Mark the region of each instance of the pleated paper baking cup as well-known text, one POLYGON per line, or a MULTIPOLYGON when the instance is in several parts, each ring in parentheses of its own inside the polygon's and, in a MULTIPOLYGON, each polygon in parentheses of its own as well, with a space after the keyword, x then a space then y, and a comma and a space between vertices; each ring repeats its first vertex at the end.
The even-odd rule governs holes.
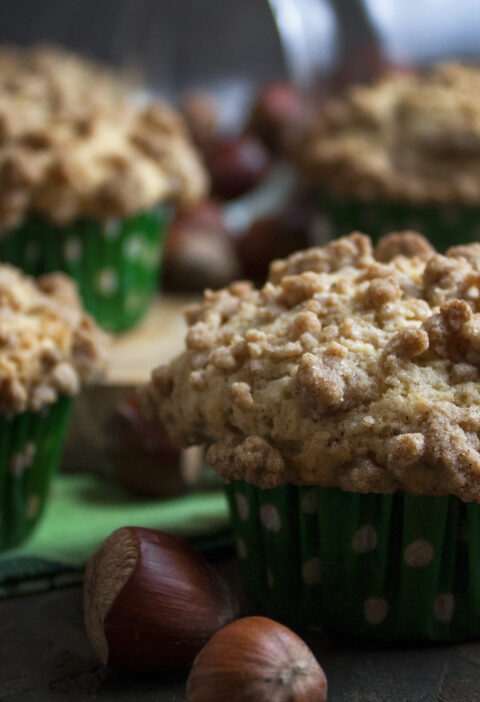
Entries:
POLYGON ((227 486, 238 554, 245 581, 267 614, 296 626, 317 626, 327 634, 406 642, 466 640, 480 635, 480 504, 465 503, 454 497, 418 497, 401 494, 383 495, 350 493, 333 488, 287 486, 268 490, 261 490, 242 481, 236 481, 227 486))
POLYGON ((127 219, 113 219, 103 222, 88 218, 80 219, 67 226, 58 227, 41 218, 31 218, 20 227, 5 234, 0 240, 0 259, 18 267, 27 273, 35 276, 54 271, 64 271, 75 279, 85 306, 100 325, 109 331, 118 332, 132 327, 144 316, 158 283, 162 245, 169 217, 167 208, 161 208, 155 211, 135 215, 127 219))
POLYGON ((40 412, 27 412, 9 417, 0 417, 0 550, 4 550, 20 543, 28 536, 40 518, 47 499, 50 483, 59 460, 73 403, 71 398, 62 397, 53 405, 40 412))
POLYGON ((388 233, 400 230, 414 230, 424 235, 441 252, 452 246, 471 242, 480 241, 480 206, 456 205, 425 205, 376 201, 365 201, 350 199, 323 193, 319 200, 321 211, 325 219, 323 223, 329 238, 336 238, 358 230, 369 235, 375 240, 388 233))

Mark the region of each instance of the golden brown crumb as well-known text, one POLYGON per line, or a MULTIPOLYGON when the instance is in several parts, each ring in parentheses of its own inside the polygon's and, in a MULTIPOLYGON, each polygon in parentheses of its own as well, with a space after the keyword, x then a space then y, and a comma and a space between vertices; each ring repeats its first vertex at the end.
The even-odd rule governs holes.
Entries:
POLYGON ((78 393, 81 383, 90 381, 99 375, 106 367, 107 337, 83 311, 73 283, 64 275, 54 274, 40 278, 38 283, 8 265, 0 265, 0 414, 16 414, 29 410, 38 411, 57 400, 59 395, 74 395, 78 393))
POLYGON ((429 73, 413 75, 394 73, 385 76, 372 86, 353 86, 341 97, 330 100, 324 109, 321 118, 306 137, 299 155, 300 166, 309 180, 333 193, 363 199, 378 198, 410 202, 462 202, 479 204, 480 198, 480 71, 479 67, 451 63, 437 65, 429 73))
POLYGON ((166 200, 184 202, 196 200, 206 192, 206 175, 196 152, 189 140, 180 117, 164 104, 156 102, 145 108, 135 106, 132 92, 117 76, 94 64, 67 52, 47 47, 20 48, 4 47, 0 49, 0 230, 19 225, 30 213, 41 214, 59 224, 67 223, 84 214, 101 218, 120 217, 151 208, 166 200))
POLYGON ((280 452, 273 447, 263 438, 259 436, 248 436, 241 442, 229 439, 211 446, 207 454, 207 459, 215 466, 220 475, 229 479, 242 478, 263 488, 270 488, 278 484, 278 480, 286 478, 285 463, 280 452))
POLYGON ((435 251, 431 245, 424 237, 413 231, 405 231, 401 232, 394 232, 384 236, 375 248, 375 257, 378 261, 385 262, 391 261, 395 256, 402 255, 408 258, 417 257, 427 260, 431 258, 435 251))
POLYGON ((166 367, 155 371, 147 391, 150 405, 182 443, 209 442, 209 457, 217 472, 228 480, 243 478, 262 487, 292 483, 339 487, 360 492, 391 492, 398 489, 415 494, 454 494, 465 500, 480 500, 480 294, 480 246, 476 244, 453 248, 445 257, 436 253, 420 235, 410 232, 403 243, 398 233, 378 244, 383 262, 377 260, 368 237, 357 234, 332 242, 322 249, 310 249, 273 264, 269 281, 260 291, 244 284, 207 295, 203 303, 190 312, 186 350, 166 367))

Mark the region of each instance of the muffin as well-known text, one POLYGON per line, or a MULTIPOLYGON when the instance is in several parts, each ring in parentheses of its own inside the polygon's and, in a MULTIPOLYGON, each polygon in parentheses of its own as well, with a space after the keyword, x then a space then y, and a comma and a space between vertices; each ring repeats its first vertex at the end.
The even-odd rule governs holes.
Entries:
POLYGON ((17 265, 32 276, 61 269, 76 279, 86 308, 105 329, 118 332, 135 324, 145 313, 158 279, 161 245, 172 205, 196 202, 206 191, 205 172, 178 116, 164 104, 156 101, 141 107, 132 91, 116 76, 92 63, 63 51, 46 47, 20 48, 0 48, 0 260, 17 265))
POLYGON ((402 641, 465 639, 480 634, 480 383, 480 243, 451 248, 445 256, 437 253, 419 233, 391 233, 373 249, 370 238, 357 232, 321 248, 308 249, 272 263, 268 281, 259 291, 244 281, 217 292, 207 292, 203 302, 187 310, 186 350, 168 365, 157 368, 143 391, 146 410, 160 417, 176 440, 184 445, 208 442, 208 459, 226 483, 239 557, 247 584, 267 613, 295 625, 314 625, 332 634, 402 641))
POLYGON ((59 459, 73 401, 82 383, 90 381, 102 371, 106 363, 106 336, 83 310, 74 285, 64 274, 45 275, 36 282, 9 265, 2 264, 0 271, 0 550, 16 545, 28 535, 39 519, 45 504, 51 478, 59 459))
POLYGON ((480 239, 480 67, 449 63, 438 65, 425 74, 389 74, 373 86, 353 86, 343 96, 327 101, 323 115, 303 142, 299 156, 300 167, 307 181, 312 187, 326 216, 328 227, 333 236, 344 235, 355 229, 368 232, 375 237, 400 229, 416 229, 422 232, 440 249, 480 239))

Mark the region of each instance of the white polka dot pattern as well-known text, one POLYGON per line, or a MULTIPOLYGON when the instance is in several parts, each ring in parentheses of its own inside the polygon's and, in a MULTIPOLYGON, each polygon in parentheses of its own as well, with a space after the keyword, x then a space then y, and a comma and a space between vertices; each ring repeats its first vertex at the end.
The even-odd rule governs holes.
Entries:
POLYGON ((263 525, 267 531, 275 532, 279 532, 281 528, 281 521, 280 516, 276 507, 272 504, 267 503, 263 505, 260 509, 260 519, 263 525))
POLYGON ((320 584, 322 581, 322 573, 321 562, 319 558, 315 557, 309 560, 303 564, 302 571, 302 577, 305 584, 310 585, 320 584))
POLYGON ((99 293, 106 296, 113 294, 118 288, 118 275, 116 271, 110 268, 105 268, 98 273, 96 281, 96 286, 99 293))
POLYGON ((121 224, 118 219, 110 219, 105 222, 104 227, 104 234, 107 239, 114 239, 118 237, 120 233, 121 224))
POLYGON ((448 623, 452 620, 455 608, 455 599, 453 595, 449 593, 439 593, 434 600, 434 618, 441 623, 448 623))
POLYGON ((365 620, 372 625, 379 625, 385 620, 388 613, 389 606, 387 601, 383 598, 370 597, 366 599, 363 606, 365 620))
POLYGON ((64 247, 64 256, 67 261, 72 263, 80 261, 82 254, 82 244, 78 239, 74 238, 66 240, 64 247))
POLYGON ((32 442, 27 442, 21 451, 13 454, 10 459, 10 472, 13 477, 20 478, 26 470, 32 466, 35 454, 36 448, 35 444, 32 442))
POLYGON ((134 261, 140 258, 142 251, 143 245, 143 241, 141 235, 131 235, 124 243, 124 253, 127 258, 134 261))
POLYGON ((405 562, 411 567, 423 567, 429 564, 433 561, 435 553, 432 545, 426 539, 419 539, 414 541, 407 546, 404 553, 405 562))
POLYGON ((352 548, 357 553, 364 553, 372 551, 376 548, 378 539, 376 530, 373 525, 365 525, 357 530, 352 540, 352 548))
POLYGON ((147 245, 143 247, 143 254, 141 257, 141 261, 145 268, 157 268, 159 264, 160 260, 161 253, 157 244, 151 246, 147 245))
POLYGON ((143 294, 135 291, 129 293, 126 297, 124 306, 126 311, 132 313, 137 311, 142 308, 143 304, 144 304, 145 298, 143 294))
MULTIPOLYGON (((227 488, 239 537, 237 544, 239 562, 247 582, 264 604, 266 613, 274 614, 274 605, 290 592, 298 593, 291 602, 291 614, 299 623, 311 616, 313 624, 322 626, 328 613, 333 631, 370 636, 377 639, 387 634, 400 639, 408 634, 412 639, 427 636, 439 641, 454 637, 467 628, 475 636, 480 614, 474 612, 468 624, 465 615, 465 591, 456 589, 444 570, 443 551, 439 544, 437 525, 429 517, 428 504, 411 504, 406 497, 402 521, 395 512, 389 521, 381 512, 382 502, 359 505, 356 498, 345 498, 346 510, 342 512, 342 493, 332 493, 331 503, 324 506, 322 489, 314 486, 289 487, 288 495, 258 489, 255 503, 244 483, 235 482, 227 488), (340 563, 352 577, 330 582, 329 572, 337 570, 340 563), (343 527, 336 535, 332 525, 337 513, 346 519, 343 527), (404 614, 416 608, 423 615, 405 625, 404 614), (393 538, 400 550, 385 548, 393 538), (291 552, 297 560, 289 565, 285 560, 291 552), (291 496, 296 498, 295 508, 290 512, 291 496)), ((477 530, 474 510, 459 507, 452 524, 462 558, 472 562, 474 555, 463 542, 470 527, 470 545, 477 530)), ((450 519, 450 502, 443 506, 450 519)), ((432 511, 438 516, 441 504, 432 511)))
POLYGON ((239 517, 242 521, 246 521, 248 519, 249 511, 249 507, 248 502, 244 495, 239 492, 235 492, 235 499, 237 511, 239 517))
POLYGON ((318 506, 317 491, 314 487, 305 492, 301 502, 301 506, 303 513, 308 515, 315 514, 318 506))

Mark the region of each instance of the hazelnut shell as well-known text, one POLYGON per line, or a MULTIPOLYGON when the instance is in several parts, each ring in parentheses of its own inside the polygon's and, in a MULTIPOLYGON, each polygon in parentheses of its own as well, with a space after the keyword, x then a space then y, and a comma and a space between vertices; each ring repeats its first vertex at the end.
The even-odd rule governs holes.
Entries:
POLYGON ((197 657, 187 682, 187 702, 210 702, 214 700, 233 702, 325 702, 327 698, 327 681, 323 670, 306 644, 290 629, 268 618, 254 616, 237 620, 216 633, 197 657))
POLYGON ((125 527, 113 532, 103 543, 87 565, 84 589, 85 626, 92 645, 103 663, 126 672, 145 672, 154 673, 181 670, 188 667, 202 647, 216 631, 235 618, 235 607, 225 585, 202 556, 183 539, 158 531, 137 527, 125 527))

